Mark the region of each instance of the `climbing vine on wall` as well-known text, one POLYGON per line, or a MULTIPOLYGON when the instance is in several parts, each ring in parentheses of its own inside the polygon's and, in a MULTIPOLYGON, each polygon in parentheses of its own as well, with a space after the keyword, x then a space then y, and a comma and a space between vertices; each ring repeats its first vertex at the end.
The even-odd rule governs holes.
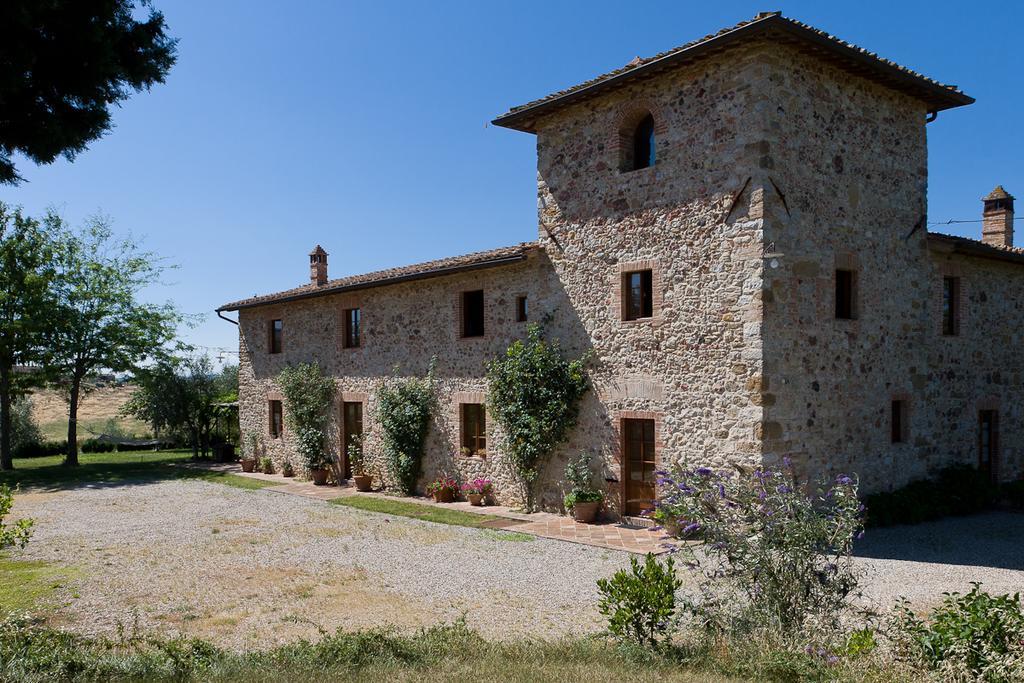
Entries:
POLYGON ((379 391, 377 413, 383 436, 384 453, 392 481, 403 495, 413 495, 420 471, 432 410, 435 404, 434 389, 434 358, 426 377, 394 378, 387 381, 379 391))
POLYGON ((580 400, 590 386, 585 367, 587 356, 573 360, 564 357, 557 341, 545 341, 541 326, 534 324, 529 327, 526 341, 517 340, 509 347, 504 355, 490 362, 487 369, 488 387, 488 410, 501 426, 504 433, 505 462, 512 468, 524 486, 527 509, 534 510, 535 484, 543 461, 566 436, 577 420, 580 400))
POLYGON ((278 382, 284 397, 286 418, 295 435, 296 446, 308 469, 329 469, 335 459, 327 453, 327 425, 335 391, 334 381, 324 375, 316 363, 303 363, 287 367, 279 373, 278 382))

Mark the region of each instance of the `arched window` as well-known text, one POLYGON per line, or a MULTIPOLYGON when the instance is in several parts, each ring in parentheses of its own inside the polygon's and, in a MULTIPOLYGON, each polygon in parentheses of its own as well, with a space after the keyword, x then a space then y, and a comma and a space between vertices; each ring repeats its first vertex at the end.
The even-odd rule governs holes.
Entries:
POLYGON ((632 170, 643 169, 654 165, 656 160, 656 147, 653 116, 647 113, 639 122, 633 132, 633 139, 632 170))

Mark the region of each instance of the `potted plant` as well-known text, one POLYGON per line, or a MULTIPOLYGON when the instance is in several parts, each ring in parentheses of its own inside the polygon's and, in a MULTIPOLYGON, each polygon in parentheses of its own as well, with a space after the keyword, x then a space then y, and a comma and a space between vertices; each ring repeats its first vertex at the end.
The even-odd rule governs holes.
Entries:
POLYGON ((242 467, 242 472, 253 472, 256 466, 258 453, 260 449, 260 439, 254 432, 248 436, 249 447, 242 457, 240 462, 242 467))
POLYGON ((459 486, 455 479, 447 475, 443 475, 426 486, 427 493, 434 497, 435 502, 442 503, 450 503, 454 501, 455 492, 459 490, 459 486))
POLYGON ((281 470, 283 477, 290 478, 295 476, 295 471, 293 466, 290 460, 286 460, 282 466, 281 470))
POLYGON ((373 475, 367 471, 366 466, 363 449, 360 437, 356 436, 349 445, 348 452, 349 463, 353 474, 353 480, 357 490, 361 492, 367 492, 371 491, 373 479, 373 475))
POLYGON ((482 478, 476 478, 471 482, 467 483, 462 486, 462 491, 472 506, 482 506, 491 495, 493 488, 492 482, 488 479, 482 478))
POLYGON ((566 467, 565 478, 570 490, 563 500, 567 510, 571 510, 575 521, 583 523, 594 523, 603 500, 603 493, 594 486, 589 454, 583 454, 578 458, 569 462, 566 467))
POLYGON ((260 458, 259 463, 259 468, 262 473, 267 474, 274 474, 274 469, 273 462, 271 457, 265 455, 260 458))

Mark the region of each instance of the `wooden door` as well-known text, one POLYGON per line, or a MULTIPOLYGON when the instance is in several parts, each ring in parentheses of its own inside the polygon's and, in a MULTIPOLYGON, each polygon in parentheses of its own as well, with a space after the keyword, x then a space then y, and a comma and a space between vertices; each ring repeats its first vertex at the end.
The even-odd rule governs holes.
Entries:
POLYGON ((978 470, 988 476, 993 483, 998 482, 998 412, 994 410, 980 410, 979 415, 979 422, 978 441, 979 445, 978 470))
POLYGON ((353 443, 362 440, 363 432, 362 402, 343 402, 343 447, 344 478, 352 477, 351 466, 349 459, 349 450, 353 443))
POLYGON ((653 419, 623 419, 623 447, 625 471, 625 499, 624 512, 628 515, 638 515, 643 511, 652 508, 655 495, 655 427, 653 419))

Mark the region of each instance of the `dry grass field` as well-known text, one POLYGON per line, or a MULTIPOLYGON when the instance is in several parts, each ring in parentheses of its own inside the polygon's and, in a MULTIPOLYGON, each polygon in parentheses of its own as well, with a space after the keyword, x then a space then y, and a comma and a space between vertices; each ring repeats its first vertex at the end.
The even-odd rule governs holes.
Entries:
MULTIPOLYGON (((142 436, 149 433, 149 427, 138 420, 120 417, 118 413, 122 407, 133 395, 135 387, 131 385, 99 388, 87 395, 80 405, 78 418, 79 422, 79 440, 84 440, 105 432, 109 421, 113 419, 125 434, 142 436)), ((68 414, 67 403, 60 392, 52 390, 41 390, 32 393, 33 414, 45 440, 60 440, 66 438, 68 414)))

